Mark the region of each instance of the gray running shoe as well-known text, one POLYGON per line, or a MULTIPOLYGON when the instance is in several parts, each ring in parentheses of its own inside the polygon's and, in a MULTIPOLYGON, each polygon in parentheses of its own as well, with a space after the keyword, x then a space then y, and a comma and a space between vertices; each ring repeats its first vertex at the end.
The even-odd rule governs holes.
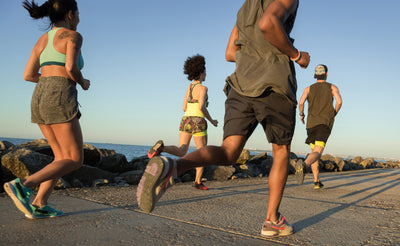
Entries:
POLYGON ((144 211, 150 213, 154 208, 156 202, 158 201, 168 188, 174 185, 174 180, 173 173, 176 168, 176 162, 170 158, 163 156, 156 156, 151 159, 147 165, 144 173, 139 183, 137 191, 137 199, 139 207, 144 211))
POLYGON ((298 183, 299 184, 303 184, 306 170, 306 165, 302 159, 298 159, 295 166, 296 171, 295 173, 296 179, 298 183))
POLYGON ((292 225, 288 223, 285 219, 286 218, 279 213, 278 214, 278 219, 279 223, 275 224, 270 221, 264 221, 261 232, 261 236, 272 238, 270 237, 276 237, 289 235, 293 234, 294 230, 292 225))

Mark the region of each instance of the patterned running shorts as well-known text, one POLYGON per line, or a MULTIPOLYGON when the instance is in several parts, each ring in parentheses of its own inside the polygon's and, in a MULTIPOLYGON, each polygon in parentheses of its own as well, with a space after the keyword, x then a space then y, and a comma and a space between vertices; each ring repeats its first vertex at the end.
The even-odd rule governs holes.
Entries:
POLYGON ((45 125, 69 122, 76 117, 80 118, 80 114, 78 106, 76 83, 73 81, 64 77, 52 76, 50 77, 40 77, 39 81, 36 86, 32 96, 31 105, 31 123, 45 124, 45 125))
POLYGON ((207 124, 206 120, 202 117, 190 116, 184 116, 181 121, 179 128, 180 133, 181 132, 185 132, 193 135, 194 136, 206 136, 207 134, 207 124))

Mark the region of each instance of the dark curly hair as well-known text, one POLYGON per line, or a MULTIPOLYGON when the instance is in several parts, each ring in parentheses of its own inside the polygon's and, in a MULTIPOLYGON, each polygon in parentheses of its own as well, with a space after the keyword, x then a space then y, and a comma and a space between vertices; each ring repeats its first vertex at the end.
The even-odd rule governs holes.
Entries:
POLYGON ((197 55, 190 57, 187 58, 184 65, 184 74, 187 74, 188 76, 188 80, 192 81, 193 80, 199 80, 200 78, 201 72, 202 74, 205 70, 205 58, 202 56, 198 54, 197 55))

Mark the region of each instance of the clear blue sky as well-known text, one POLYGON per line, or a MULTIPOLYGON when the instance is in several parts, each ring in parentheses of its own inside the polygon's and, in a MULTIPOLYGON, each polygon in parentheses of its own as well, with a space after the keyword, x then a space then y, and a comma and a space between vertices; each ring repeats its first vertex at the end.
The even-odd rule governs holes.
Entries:
MULTIPOLYGON (((182 114, 182 103, 188 81, 183 73, 183 64, 186 57, 199 53, 206 57, 207 76, 205 84, 209 89, 209 110, 213 118, 219 119, 220 125, 216 128, 209 124, 209 144, 219 145, 222 140, 225 96, 222 91, 226 77, 234 71, 235 64, 225 62, 225 49, 231 31, 235 23, 237 11, 245 0, 202 0, 146 1, 130 0, 100 1, 78 1, 81 21, 77 29, 84 37, 82 51, 85 61, 84 76, 92 81, 89 91, 78 90, 82 116, 81 121, 85 142, 103 142, 123 144, 152 145, 157 139, 164 139, 167 144, 178 144, 178 127, 182 114)), ((328 81, 338 86, 343 98, 343 107, 338 115, 325 152, 337 155, 357 155, 400 159, 399 99, 400 84, 398 80, 400 27, 398 19, 399 1, 345 0, 327 1, 301 0, 296 22, 291 36, 296 39, 294 46, 311 54, 310 67, 305 70, 297 66, 298 100, 305 88, 314 82, 313 71, 318 63, 326 64, 329 69, 328 81)), ((36 138, 42 137, 37 125, 30 123, 30 100, 35 84, 23 81, 23 71, 32 48, 37 40, 46 30, 48 22, 32 20, 21 5, 21 1, 0 1, 1 58, 0 109, 1 113, 0 136, 5 137, 36 138)), ((292 146, 292 152, 309 152, 309 146, 304 144, 306 129, 297 116, 297 123, 292 146)), ((270 150, 271 146, 266 140, 265 136, 259 126, 245 147, 270 150)))

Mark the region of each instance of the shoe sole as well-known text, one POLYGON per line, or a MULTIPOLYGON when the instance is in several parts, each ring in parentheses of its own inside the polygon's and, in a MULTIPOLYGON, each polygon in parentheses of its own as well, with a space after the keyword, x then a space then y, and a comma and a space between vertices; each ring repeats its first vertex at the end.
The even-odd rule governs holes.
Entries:
POLYGON ((8 183, 5 183, 3 187, 6 192, 10 197, 13 201, 17 208, 23 213, 27 215, 32 215, 32 212, 28 209, 26 207, 19 199, 16 194, 16 192, 13 186, 8 183))
POLYGON ((160 154, 161 151, 159 149, 163 144, 164 143, 159 141, 149 150, 148 154, 148 158, 150 158, 150 159, 160 154), (154 150, 154 152, 152 153, 149 152, 152 150, 154 150))
POLYGON ((64 214, 57 215, 47 216, 43 217, 45 216, 35 216, 32 214, 33 215, 25 214, 25 217, 33 220, 36 219, 41 219, 52 218, 57 217, 64 216, 64 214))
POLYGON ((292 232, 286 232, 280 233, 273 235, 272 236, 268 235, 261 234, 262 237, 269 238, 274 238, 284 236, 292 235, 294 232, 294 230, 290 231, 292 232))
POLYGON ((303 166, 301 161, 300 160, 296 162, 296 170, 295 174, 296 178, 298 184, 303 184, 305 176, 304 166, 303 166))
POLYGON ((281 230, 277 233, 273 235, 266 235, 261 232, 261 236, 264 237, 268 238, 272 238, 291 235, 294 233, 294 229, 292 225, 289 226, 291 226, 291 230, 287 231, 283 230, 281 230))
POLYGON ((137 198, 139 206, 144 212, 149 213, 154 209, 156 196, 155 195, 155 190, 157 186, 160 182, 160 178, 164 168, 164 164, 161 158, 156 156, 150 160, 140 181, 138 186, 137 193, 137 198))

